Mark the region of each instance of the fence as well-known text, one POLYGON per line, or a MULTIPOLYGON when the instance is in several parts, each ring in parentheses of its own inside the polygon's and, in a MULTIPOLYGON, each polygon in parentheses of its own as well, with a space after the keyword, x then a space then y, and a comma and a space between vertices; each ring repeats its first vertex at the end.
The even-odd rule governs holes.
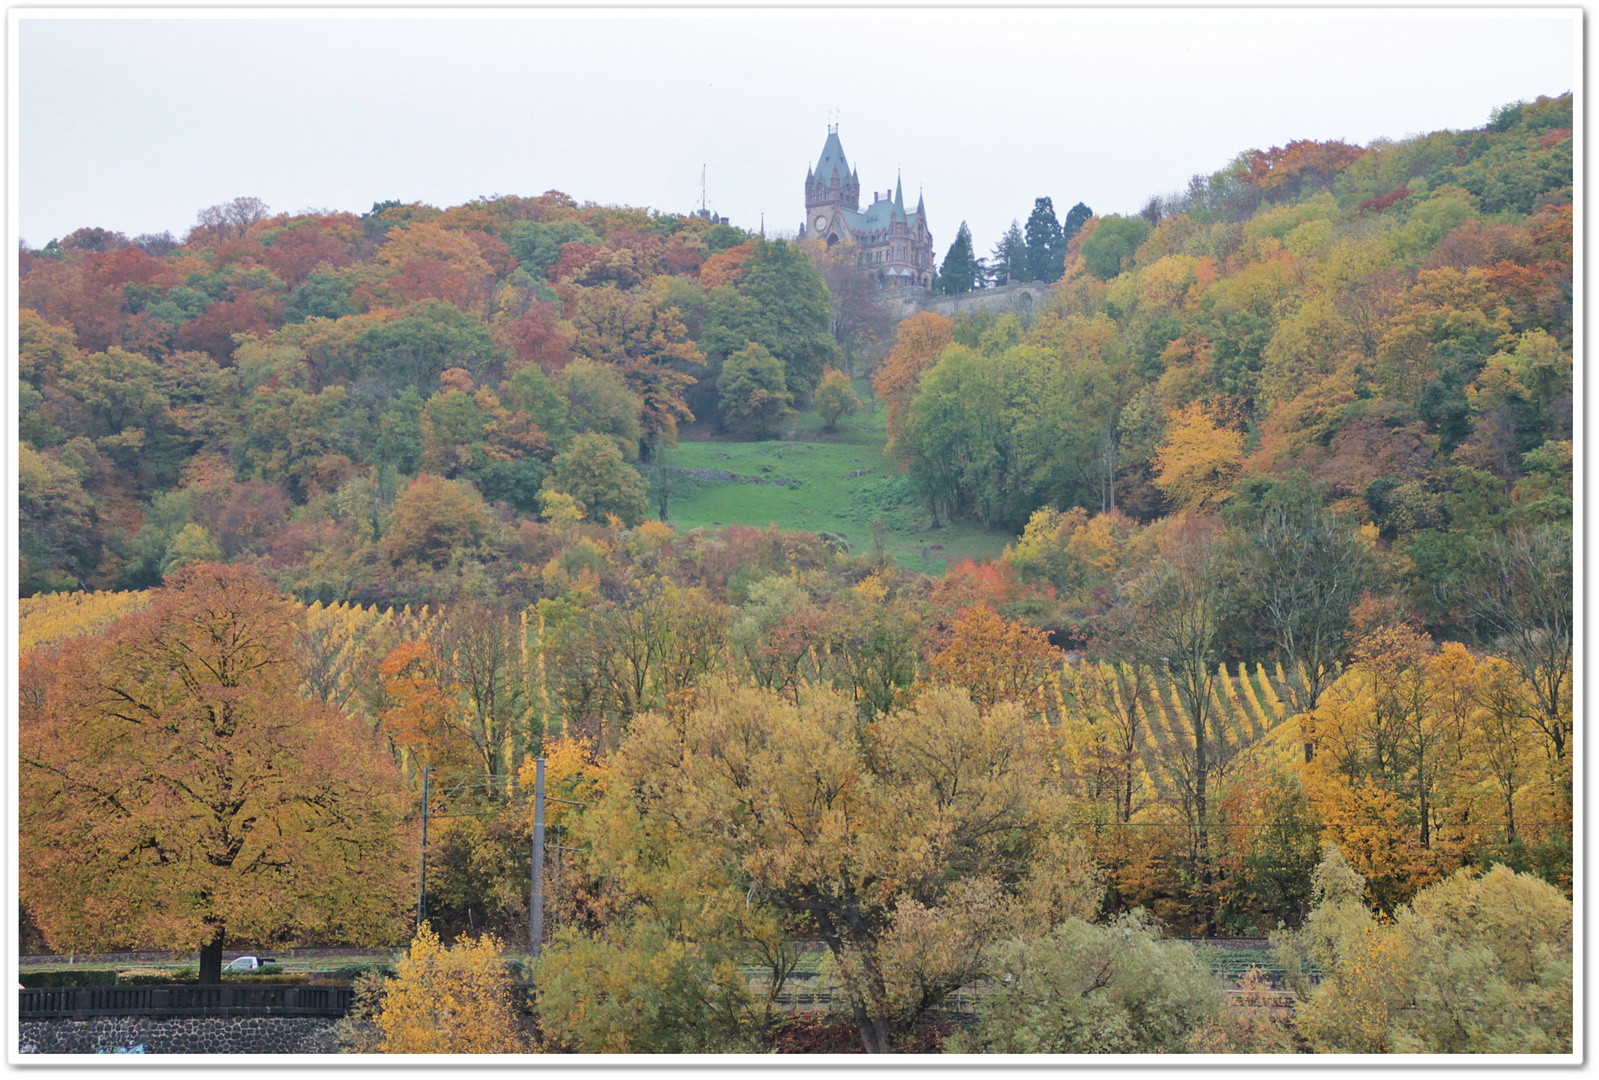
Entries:
POLYGON ((152 986, 19 989, 19 1019, 81 1018, 94 1016, 205 1017, 250 1016, 344 1016, 352 1005, 354 990, 349 986, 251 985, 176 985, 152 986))

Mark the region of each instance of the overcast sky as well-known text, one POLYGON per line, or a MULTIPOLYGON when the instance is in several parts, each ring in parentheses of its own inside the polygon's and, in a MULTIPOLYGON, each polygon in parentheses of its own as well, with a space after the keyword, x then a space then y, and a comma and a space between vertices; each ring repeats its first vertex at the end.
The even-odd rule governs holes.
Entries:
POLYGON ((710 205, 740 226, 792 232, 802 219, 804 171, 820 154, 830 113, 837 112, 844 148, 867 197, 902 175, 909 203, 922 190, 940 257, 965 218, 982 254, 1044 194, 1061 214, 1079 200, 1101 213, 1136 211, 1150 195, 1181 189, 1191 174, 1219 170, 1241 151, 1302 138, 1356 141, 1483 124, 1498 104, 1575 89, 1577 24, 1571 12, 1257 12, 874 12, 862 18, 835 11, 735 16, 471 18, 283 18, 19 19, 19 235, 35 247, 82 226, 183 235, 200 208, 241 195, 259 196, 277 211, 321 208, 362 212, 383 198, 450 206, 481 195, 564 191, 579 200, 686 211, 697 205, 704 164, 710 205))

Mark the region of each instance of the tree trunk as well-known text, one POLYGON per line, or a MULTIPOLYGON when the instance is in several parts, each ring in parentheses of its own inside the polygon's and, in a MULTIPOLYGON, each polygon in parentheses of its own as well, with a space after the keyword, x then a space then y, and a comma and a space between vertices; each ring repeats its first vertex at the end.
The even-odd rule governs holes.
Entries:
POLYGON ((222 956, 225 928, 219 927, 210 943, 202 945, 200 952, 199 984, 216 984, 221 983, 222 956))

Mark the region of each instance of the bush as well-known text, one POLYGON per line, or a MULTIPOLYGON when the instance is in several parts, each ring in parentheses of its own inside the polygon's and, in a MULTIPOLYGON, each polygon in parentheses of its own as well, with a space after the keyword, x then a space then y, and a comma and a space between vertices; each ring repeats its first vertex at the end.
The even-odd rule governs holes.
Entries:
POLYGON ((115 984, 123 986, 184 984, 198 982, 198 969, 191 967, 177 969, 138 968, 125 970, 116 974, 115 984))
MULTIPOLYGON (((233 974, 229 973, 224 974, 224 981, 229 983, 268 984, 280 985, 289 984, 308 984, 311 980, 310 974, 302 973, 284 974, 279 967, 277 971, 266 970, 233 974)), ((278 966, 269 964, 268 969, 278 966)))
POLYGON ((1286 943, 1323 960, 1327 977, 1295 1015, 1295 1024, 1319 1053, 1570 1053, 1573 1035, 1573 905, 1558 890, 1535 877, 1497 865, 1483 875, 1468 868, 1421 892, 1389 922, 1379 923, 1349 899, 1324 898, 1301 933, 1308 941, 1286 943), (1328 910, 1339 910, 1340 918, 1327 917, 1328 910))
POLYGON ((1101 925, 1070 918, 1042 939, 1013 941, 1000 948, 995 967, 1000 984, 979 1011, 978 1024, 948 1042, 950 1052, 1049 1053, 1125 1053, 1182 1052, 1193 1030, 1223 1007, 1220 984, 1190 944, 1158 939, 1155 925, 1140 910, 1101 925))
POLYGON ((57 971, 23 972, 19 976, 19 980, 25 988, 66 988, 108 986, 117 985, 117 973, 107 969, 75 969, 77 970, 57 971))
POLYGON ((624 927, 613 925, 604 939, 564 927, 545 951, 538 965, 540 1024, 546 1036, 580 1053, 706 1053, 749 1052, 759 1049, 765 1036, 756 1002, 736 964, 714 946, 674 939, 661 925, 647 922, 624 927))
POLYGON ((364 977, 374 975, 381 978, 393 978, 396 974, 396 968, 391 964, 365 964, 363 965, 350 965, 312 973, 317 978, 342 984, 355 984, 364 977))

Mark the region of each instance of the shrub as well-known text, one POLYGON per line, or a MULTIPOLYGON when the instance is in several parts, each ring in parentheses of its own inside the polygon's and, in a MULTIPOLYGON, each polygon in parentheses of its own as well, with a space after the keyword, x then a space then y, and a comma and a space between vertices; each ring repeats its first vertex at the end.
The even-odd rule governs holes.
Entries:
POLYGON ((116 985, 130 986, 139 985, 165 985, 197 982, 198 976, 197 969, 189 967, 178 969, 137 968, 118 972, 116 976, 116 985))
POLYGON ((512 1007, 511 987, 502 962, 500 941, 487 934, 473 942, 444 947, 426 922, 418 931, 407 957, 398 963, 396 978, 387 982, 375 1022, 383 1037, 377 1049, 384 1053, 526 1053, 530 1048, 512 1007))
POLYGON ((947 1043, 951 1052, 1050 1053, 1130 1053, 1181 1052, 1193 1030, 1223 1007, 1220 984, 1190 944, 1158 939, 1155 925, 1140 910, 1101 925, 1070 918, 1040 940, 1015 940, 1000 948, 995 967, 999 985, 980 1010, 977 1025, 947 1043))

